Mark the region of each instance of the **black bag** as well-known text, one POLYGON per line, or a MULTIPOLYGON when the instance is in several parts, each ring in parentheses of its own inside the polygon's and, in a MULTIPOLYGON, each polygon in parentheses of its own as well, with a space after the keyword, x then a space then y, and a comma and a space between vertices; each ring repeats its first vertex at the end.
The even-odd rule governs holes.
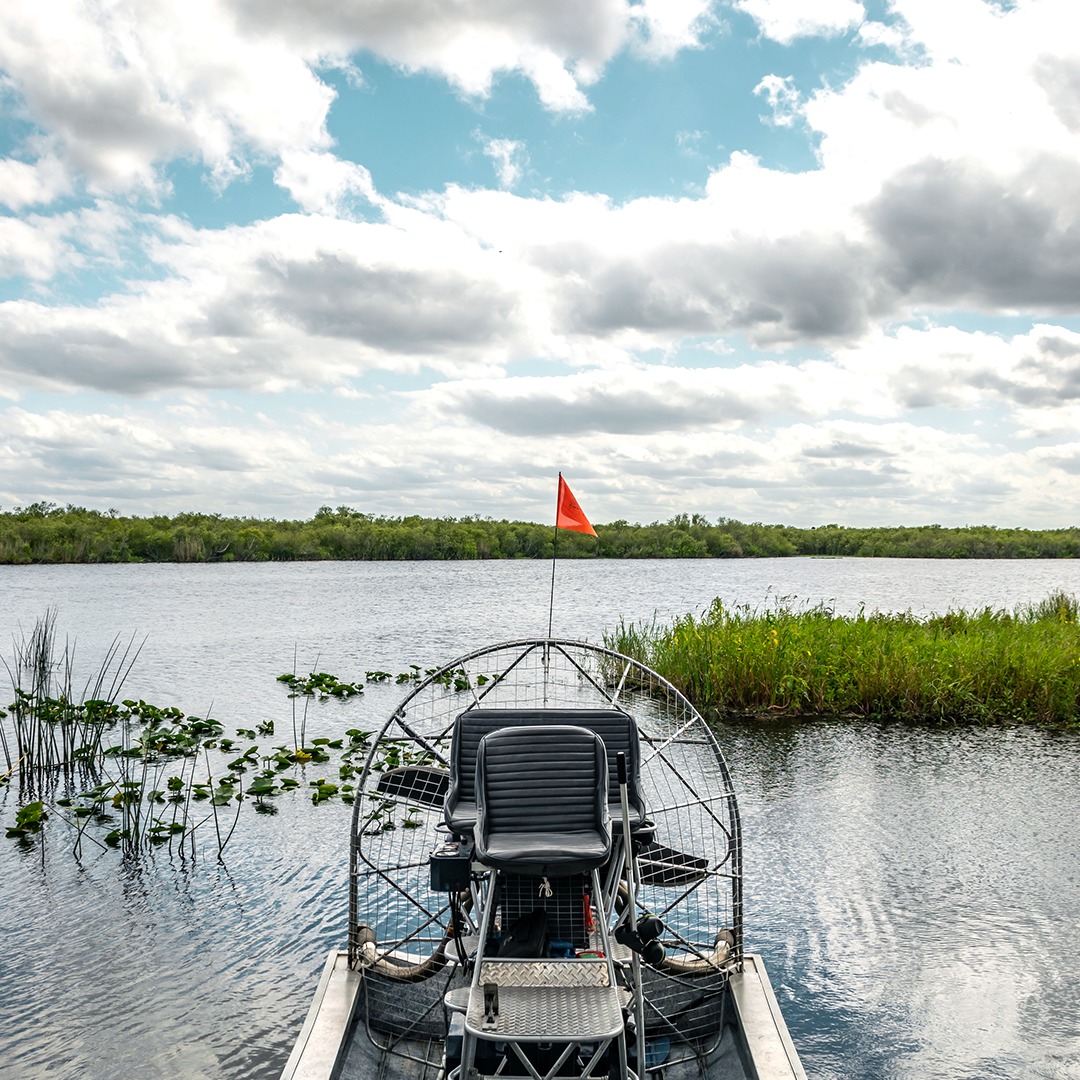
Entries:
POLYGON ((547 913, 544 908, 535 908, 532 912, 517 919, 503 936, 498 952, 499 958, 545 958, 548 954, 547 913))

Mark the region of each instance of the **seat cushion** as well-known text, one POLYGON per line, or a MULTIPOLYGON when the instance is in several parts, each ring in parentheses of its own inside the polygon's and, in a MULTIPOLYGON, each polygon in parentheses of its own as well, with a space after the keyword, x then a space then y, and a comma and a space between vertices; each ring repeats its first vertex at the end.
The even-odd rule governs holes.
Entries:
POLYGON ((523 834, 491 834, 478 858, 485 865, 498 869, 511 869, 518 874, 549 875, 565 875, 587 871, 605 862, 611 848, 606 837, 596 832, 570 833, 552 830, 545 830, 523 834))

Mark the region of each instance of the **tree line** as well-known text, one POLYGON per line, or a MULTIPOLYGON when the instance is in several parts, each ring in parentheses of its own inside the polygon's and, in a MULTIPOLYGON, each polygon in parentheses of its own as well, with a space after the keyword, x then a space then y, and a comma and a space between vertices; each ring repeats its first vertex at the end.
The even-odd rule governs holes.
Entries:
MULTIPOLYGON (((551 524, 469 517, 374 516, 346 506, 320 508, 310 520, 279 520, 197 513, 143 517, 40 502, 0 512, 0 564, 342 560, 460 560, 552 557, 555 538, 551 524)), ((724 517, 711 522, 699 514, 679 514, 667 521, 639 524, 621 520, 596 525, 597 538, 560 530, 557 540, 560 558, 716 558, 826 556, 942 558, 1080 558, 1080 528, 1033 530, 982 525, 948 528, 937 525, 862 528, 829 524, 808 528, 740 521, 724 517)))

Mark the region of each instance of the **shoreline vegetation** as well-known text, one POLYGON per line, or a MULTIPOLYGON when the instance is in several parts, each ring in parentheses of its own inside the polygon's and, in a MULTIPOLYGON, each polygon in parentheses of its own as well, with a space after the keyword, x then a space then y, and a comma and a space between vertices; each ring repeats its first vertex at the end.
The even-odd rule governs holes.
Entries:
MULTIPOLYGON (((553 525, 483 518, 378 517, 347 507, 321 507, 310 520, 276 520, 197 513, 142 517, 41 502, 0 512, 0 564, 176 562, 467 560, 516 558, 551 559, 553 554, 553 525)), ((712 523, 700 514, 680 514, 663 523, 637 524, 622 520, 596 526, 597 538, 566 531, 559 535, 559 558, 737 558, 815 556, 1008 559, 1080 557, 1080 527, 1032 530, 985 525, 948 528, 937 525, 861 528, 830 524, 809 528, 744 522, 722 517, 712 523)))
MULTIPOLYGON (((1015 610, 952 611, 920 620, 909 613, 838 616, 824 604, 795 610, 783 597, 768 608, 727 607, 718 598, 700 617, 689 613, 668 624, 621 624, 603 637, 605 645, 635 659, 673 683, 709 721, 826 719, 889 721, 928 725, 1023 724, 1055 730, 1080 729, 1080 601, 1061 591, 1015 610)), ((292 711, 292 737, 265 749, 253 740, 275 735, 273 719, 228 738, 221 722, 119 696, 142 646, 116 637, 98 671, 79 695, 72 683, 71 646, 58 650, 54 610, 49 610, 15 648, 13 663, 4 662, 15 700, 0 712, 0 786, 17 781, 16 815, 5 835, 28 845, 50 817, 69 825, 73 853, 79 858, 84 840, 98 848, 119 847, 129 856, 163 845, 194 857, 196 831, 216 844, 219 861, 235 829, 241 804, 251 798, 258 813, 277 813, 275 796, 303 787, 302 765, 337 766, 337 776, 307 781, 313 803, 354 799, 353 779, 373 733, 349 727, 339 738, 306 736, 307 712, 292 711)), ((293 697, 346 700, 362 694, 365 686, 320 671, 303 676, 294 671, 277 676, 293 697)), ((375 807, 365 827, 380 830, 415 827, 410 812, 399 822, 375 807)), ((418 665, 405 672, 366 671, 366 682, 419 682, 418 665)), ((448 692, 465 692, 473 685, 461 670, 442 676, 448 692)), ((375 768, 406 764, 395 752, 375 768)))
POLYGON ((1021 723, 1053 729, 1080 728, 1080 605, 1074 596, 1056 592, 1043 601, 1009 612, 987 608, 976 612, 955 611, 921 620, 909 614, 865 614, 839 617, 823 606, 797 611, 781 602, 769 609, 727 608, 718 600, 701 616, 685 615, 669 625, 623 624, 604 638, 605 645, 635 658, 673 683, 704 715, 714 720, 745 718, 794 719, 809 717, 900 721, 933 725, 1021 723))
MULTIPOLYGON (((53 820, 67 828, 74 856, 80 857, 84 845, 119 849, 130 858, 166 845, 170 854, 196 857, 196 833, 216 846, 219 862, 234 832, 245 801, 258 814, 277 814, 279 795, 301 790, 317 805, 337 798, 350 804, 356 798, 354 780, 368 756, 374 733, 350 726, 335 737, 307 737, 307 705, 298 713, 296 699, 346 701, 364 693, 364 682, 347 682, 322 671, 300 676, 295 670, 278 676, 293 700, 291 739, 268 718, 255 728, 234 728, 235 737, 228 737, 223 722, 120 696, 141 649, 133 637, 125 647, 118 637, 80 695, 73 681, 73 647, 69 639, 59 648, 55 609, 48 609, 30 634, 15 639, 12 664, 0 659, 10 679, 14 701, 0 711, 0 790, 9 783, 17 790, 14 822, 6 827, 6 837, 27 845, 53 820), (283 739, 268 748, 255 739, 283 739), (310 780, 302 766, 325 775, 310 780)), ((416 808, 407 808, 399 821, 386 803, 366 808, 364 828, 373 832, 417 827, 416 808)), ((437 672, 411 665, 406 672, 365 671, 367 683, 411 684, 437 672)), ((377 770, 424 763, 391 743, 371 764, 377 770)), ((462 693, 472 685, 463 670, 444 672, 438 679, 451 692, 462 693)), ((479 674, 477 686, 488 680, 479 674)))

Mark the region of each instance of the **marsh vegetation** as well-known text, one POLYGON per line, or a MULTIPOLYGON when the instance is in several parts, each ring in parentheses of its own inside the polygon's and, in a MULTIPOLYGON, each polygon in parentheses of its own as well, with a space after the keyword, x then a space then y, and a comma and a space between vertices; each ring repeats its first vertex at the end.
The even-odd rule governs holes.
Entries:
POLYGON ((973 612, 955 611, 921 620, 907 614, 866 613, 842 617, 823 604, 802 611, 781 599, 767 608, 729 607, 718 601, 700 616, 689 614, 669 624, 623 624, 605 638, 606 644, 641 661, 675 684, 705 715, 776 717, 820 716, 883 719, 935 724, 1022 723, 1054 728, 1080 727, 1080 630, 1077 599, 1059 592, 1013 612, 988 608, 973 612))
MULTIPOLYGON (((85 843, 134 855, 160 847, 194 858, 198 837, 221 859, 246 803, 258 813, 277 814, 277 796, 304 788, 315 805, 337 798, 349 804, 356 798, 353 780, 371 751, 373 732, 347 726, 338 737, 309 737, 306 726, 310 701, 348 700, 364 693, 363 681, 347 681, 325 672, 287 672, 277 677, 292 698, 292 740, 266 745, 255 741, 276 736, 273 719, 227 736, 224 724, 210 716, 187 715, 175 706, 164 707, 119 695, 140 651, 133 639, 124 647, 118 638, 81 693, 73 682, 74 644, 58 641, 55 612, 50 610, 14 646, 13 663, 5 663, 14 699, 0 714, 1 784, 17 788, 15 820, 5 828, 7 837, 30 844, 50 821, 59 824, 53 835, 66 836, 77 856, 85 843), (308 779, 307 769, 325 774, 308 779)), ((417 763, 390 740, 371 765, 376 771, 417 763)), ((423 676, 417 664, 402 672, 366 671, 368 682, 414 683, 423 676)), ((415 826, 409 812, 398 822, 380 805, 369 814, 377 830, 415 826)), ((438 679, 448 692, 463 692, 472 684, 460 671, 447 671, 438 679)))

